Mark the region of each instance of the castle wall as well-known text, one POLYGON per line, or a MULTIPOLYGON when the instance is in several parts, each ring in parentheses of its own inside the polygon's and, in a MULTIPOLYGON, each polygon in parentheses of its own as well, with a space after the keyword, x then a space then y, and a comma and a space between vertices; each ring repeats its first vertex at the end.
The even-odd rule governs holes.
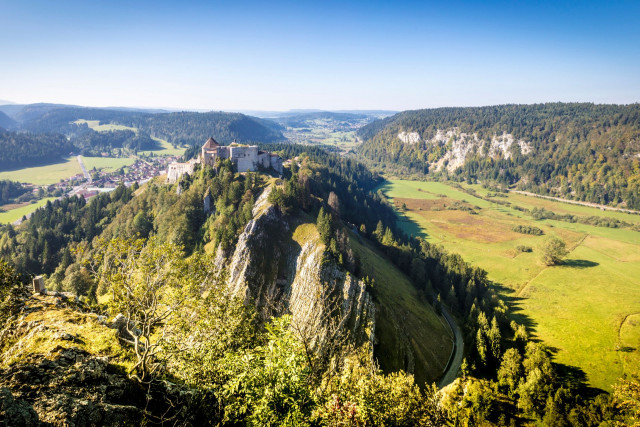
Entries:
MULTIPOLYGON (((282 159, 278 156, 269 152, 263 151, 259 151, 257 146, 239 146, 234 144, 230 146, 221 146, 214 148, 207 148, 203 147, 201 153, 201 159, 204 164, 214 166, 216 159, 220 158, 224 159, 228 158, 236 165, 238 172, 256 171, 259 166, 266 168, 272 168, 282 175, 283 170, 282 167, 282 159)), ((175 179, 179 178, 179 174, 175 179)))
POLYGON ((271 167, 280 174, 282 175, 283 171, 283 168, 282 159, 280 156, 269 153, 268 152, 269 158, 269 162, 271 167))
POLYGON ((168 165, 167 176, 167 180, 169 183, 173 183, 177 182, 182 175, 187 174, 192 174, 195 168, 197 161, 195 160, 190 160, 189 162, 183 163, 179 163, 175 162, 168 165))
POLYGON ((245 146, 243 147, 230 147, 231 153, 231 161, 237 165, 238 172, 255 171, 258 160, 258 146, 245 146))

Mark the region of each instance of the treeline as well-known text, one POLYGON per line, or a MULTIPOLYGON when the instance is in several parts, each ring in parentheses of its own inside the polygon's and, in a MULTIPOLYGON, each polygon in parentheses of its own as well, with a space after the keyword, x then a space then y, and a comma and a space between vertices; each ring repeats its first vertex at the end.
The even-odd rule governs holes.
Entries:
POLYGON ((359 131, 359 136, 365 141, 358 152, 372 164, 406 174, 429 172, 428 165, 446 155, 447 147, 425 142, 433 137, 438 130, 445 131, 455 127, 459 132, 476 133, 481 140, 488 141, 494 136, 508 133, 531 144, 532 152, 525 156, 513 144, 510 158, 500 157, 493 159, 480 153, 467 158, 465 164, 451 175, 443 171, 442 176, 473 182, 478 180, 495 182, 510 185, 517 184, 520 188, 545 194, 605 204, 623 204, 631 208, 640 209, 640 159, 636 156, 640 150, 640 104, 624 105, 605 105, 552 103, 529 105, 509 105, 467 108, 449 108, 409 111, 367 125, 359 131), (396 137, 402 131, 417 132, 423 140, 416 144, 405 144, 396 137))
POLYGON ((74 145, 63 136, 58 134, 44 134, 22 133, 4 131, 0 130, 0 170, 6 170, 17 169, 23 167, 49 163, 57 161, 75 150, 74 145))
MULTIPOLYGON (((336 194, 340 202, 341 218, 354 227, 358 227, 363 223, 367 229, 372 230, 381 219, 396 232, 395 217, 395 212, 384 200, 382 193, 376 189, 385 181, 382 177, 354 159, 327 152, 320 147, 291 144, 277 144, 268 146, 271 150, 276 151, 284 158, 294 159, 302 155, 305 163, 312 171, 307 180, 304 173, 302 179, 308 187, 310 193, 327 200, 331 192, 336 194)), ((297 173, 297 166, 293 166, 292 173, 297 173)), ((301 163, 299 158, 294 164, 301 163)))
POLYGON ((21 196, 26 195, 30 195, 31 189, 24 187, 19 183, 8 180, 0 180, 0 205, 7 204, 13 202, 20 201, 21 196))
POLYGON ((130 130, 113 130, 115 131, 102 132, 88 131, 81 134, 73 140, 75 146, 78 147, 83 155, 98 156, 103 152, 111 152, 114 148, 123 149, 127 149, 135 152, 145 150, 152 150, 158 148, 157 142, 150 137, 148 133, 142 132, 137 133, 130 130))
POLYGON ((63 263, 65 268, 72 263, 71 250, 83 241, 85 246, 101 233, 123 205, 131 199, 135 187, 127 188, 121 185, 111 193, 104 193, 95 197, 88 203, 81 197, 62 198, 48 203, 34 212, 28 221, 16 228, 10 225, 0 227, 0 258, 11 263, 24 280, 39 274, 51 274, 63 263))
POLYGON ((543 234, 544 234, 543 230, 537 227, 533 226, 521 225, 517 225, 512 228, 513 231, 519 233, 524 234, 535 235, 539 236, 543 234))

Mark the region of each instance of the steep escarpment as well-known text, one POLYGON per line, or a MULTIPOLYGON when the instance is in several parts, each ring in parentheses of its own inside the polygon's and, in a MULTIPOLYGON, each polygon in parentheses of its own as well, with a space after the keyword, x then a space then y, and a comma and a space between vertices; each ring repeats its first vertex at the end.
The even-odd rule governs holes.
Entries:
POLYGON ((261 194, 254 208, 254 218, 247 225, 229 259, 229 286, 235 294, 254 304, 265 319, 275 314, 291 312, 293 326, 304 336, 308 337, 310 346, 321 353, 334 340, 360 345, 373 340, 375 307, 363 281, 340 269, 334 262, 327 259, 324 246, 321 242, 315 225, 301 215, 295 218, 283 218, 278 209, 267 201, 270 187, 261 194))
POLYGON ((248 223, 229 259, 229 285, 234 293, 256 304, 265 319, 280 312, 291 312, 294 325, 316 351, 323 352, 337 341, 359 345, 369 342, 374 356, 385 372, 402 371, 414 373, 419 383, 436 381, 445 369, 452 347, 450 332, 428 302, 421 300, 408 278, 370 245, 352 238, 351 246, 362 261, 363 274, 373 279, 376 298, 368 291, 364 281, 342 270, 328 256, 313 220, 305 214, 285 218, 267 200, 270 187, 257 200, 254 210, 254 218, 248 223))

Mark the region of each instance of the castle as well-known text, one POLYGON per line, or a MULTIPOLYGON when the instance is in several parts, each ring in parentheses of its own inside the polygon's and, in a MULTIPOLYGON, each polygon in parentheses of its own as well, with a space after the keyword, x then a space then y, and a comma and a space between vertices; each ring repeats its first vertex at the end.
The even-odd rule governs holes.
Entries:
POLYGON ((182 175, 193 173, 196 164, 199 163, 206 165, 214 166, 216 159, 230 159, 232 163, 236 165, 238 172, 256 171, 260 167, 267 169, 272 168, 281 175, 283 171, 282 158, 276 154, 265 151, 259 150, 257 146, 242 145, 233 143, 228 146, 223 146, 219 144, 211 136, 202 147, 200 155, 198 159, 193 159, 185 163, 180 163, 174 162, 169 165, 167 173, 169 183, 177 182, 182 175))

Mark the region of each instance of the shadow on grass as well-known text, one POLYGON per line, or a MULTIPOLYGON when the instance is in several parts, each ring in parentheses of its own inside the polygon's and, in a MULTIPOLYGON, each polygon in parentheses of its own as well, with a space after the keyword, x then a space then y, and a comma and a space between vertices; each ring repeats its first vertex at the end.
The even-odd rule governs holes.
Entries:
MULTIPOLYGON (((567 386, 571 389, 578 390, 582 396, 589 398, 594 398, 598 395, 606 392, 605 390, 595 387, 589 386, 587 375, 581 368, 560 363, 553 362, 554 367, 555 367, 559 382, 565 386, 567 386)), ((555 355, 559 349, 550 348, 552 353, 555 355)))
POLYGON ((599 265, 599 263, 593 261, 587 260, 582 260, 571 259, 567 260, 564 260, 559 266, 563 266, 575 268, 581 268, 579 269, 586 268, 595 267, 599 265))
POLYGON ((507 306, 509 311, 510 318, 517 323, 525 326, 529 334, 533 334, 538 323, 529 316, 524 313, 521 305, 526 298, 516 296, 514 289, 505 286, 499 283, 494 282, 493 287, 499 294, 507 306))
POLYGON ((36 161, 30 162, 25 162, 24 164, 8 165, 4 165, 0 166, 0 172, 12 172, 17 171, 28 168, 33 168, 49 166, 60 164, 68 162, 71 158, 75 158, 76 154, 65 157, 66 156, 53 157, 36 161))

